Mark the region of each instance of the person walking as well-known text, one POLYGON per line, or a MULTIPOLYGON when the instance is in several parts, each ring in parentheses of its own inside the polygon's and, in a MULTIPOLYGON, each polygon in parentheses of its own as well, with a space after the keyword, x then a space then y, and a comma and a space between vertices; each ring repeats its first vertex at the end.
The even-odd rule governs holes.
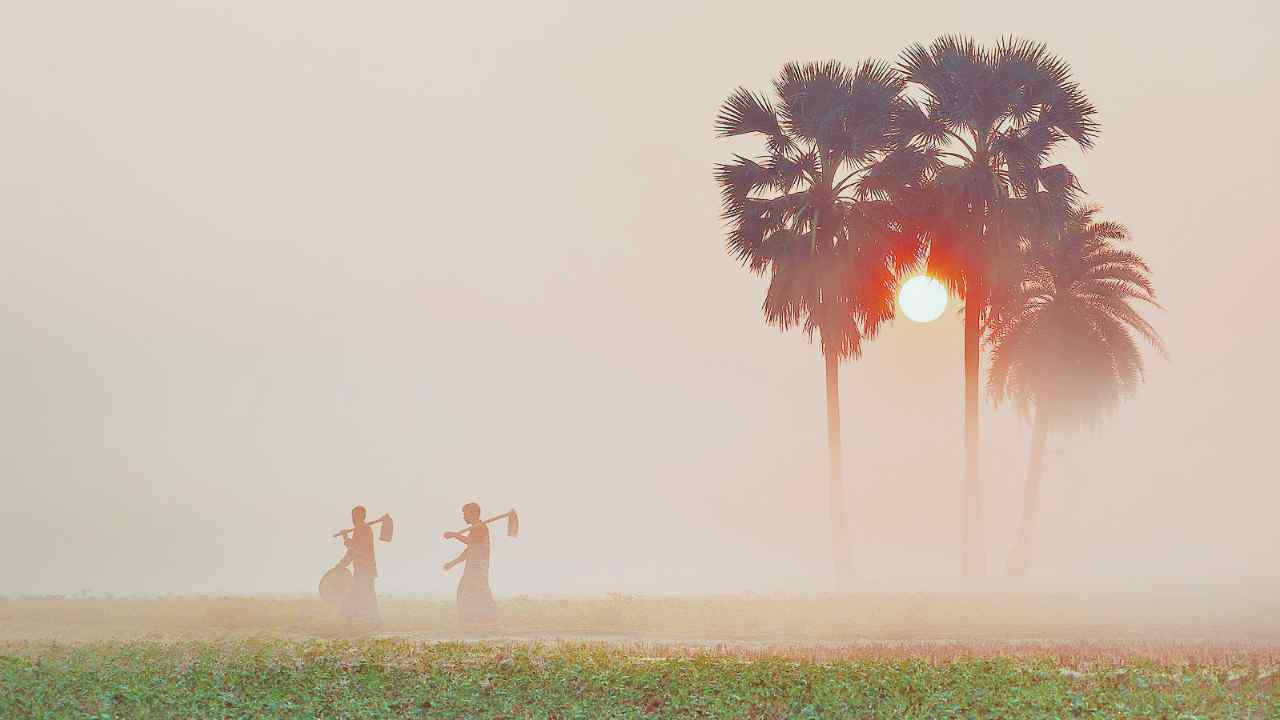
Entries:
POLYGON ((345 554, 335 567, 352 566, 353 578, 350 588, 343 599, 340 608, 341 615, 349 622, 362 622, 378 625, 382 624, 374 583, 378 575, 374 547, 374 540, 371 525, 366 522, 366 507, 358 505, 350 511, 353 526, 350 532, 343 535, 343 541, 347 549, 345 554))
POLYGON ((490 553, 490 536, 488 526, 481 521, 481 507, 472 501, 462 507, 463 520, 470 526, 463 532, 445 532, 443 538, 457 540, 465 544, 466 548, 459 556, 445 564, 443 569, 447 572, 460 563, 466 563, 457 589, 457 603, 460 620, 464 629, 482 629, 494 627, 497 623, 497 612, 489 581, 490 553))

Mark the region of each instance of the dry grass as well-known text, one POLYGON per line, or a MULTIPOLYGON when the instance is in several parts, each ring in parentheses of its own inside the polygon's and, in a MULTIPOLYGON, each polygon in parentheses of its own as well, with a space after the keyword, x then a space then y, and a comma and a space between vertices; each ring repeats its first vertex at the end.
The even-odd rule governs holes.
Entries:
MULTIPOLYGON (((1274 662, 1280 643, 1280 601, 1273 597, 1220 600, 1211 606, 1192 596, 1149 598, 1006 593, 1002 594, 869 594, 813 597, 748 595, 692 597, 613 596, 589 598, 509 598, 500 600, 502 630, 487 639, 508 642, 536 640, 604 643, 637 656, 672 657, 693 654, 727 654, 747 659, 781 656, 821 660, 921 658, 941 662, 956 658, 1015 657, 1045 659, 1070 668, 1145 659, 1182 665, 1274 662)), ((55 598, 0 598, 0 640, 16 641, 160 638, 217 639, 232 637, 339 638, 359 634, 335 619, 333 609, 315 599, 296 597, 249 597, 55 598)), ((444 598, 383 597, 384 624, 377 635, 416 640, 466 639, 458 630, 452 602, 444 598)))

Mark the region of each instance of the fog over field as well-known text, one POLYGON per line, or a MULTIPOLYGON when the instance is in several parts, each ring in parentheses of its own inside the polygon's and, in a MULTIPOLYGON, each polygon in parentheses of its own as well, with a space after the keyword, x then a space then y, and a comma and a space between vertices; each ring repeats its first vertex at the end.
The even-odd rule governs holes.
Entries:
MULTIPOLYGON (((378 545, 379 593, 452 593, 458 575, 440 572, 464 502, 479 501, 486 516, 517 507, 521 537, 494 535, 493 588, 496 594, 823 592, 832 588, 822 356, 802 335, 766 326, 759 309, 766 280, 746 273, 726 251, 714 165, 760 144, 714 137, 717 107, 739 85, 763 91, 786 60, 894 58, 903 47, 952 31, 994 43, 991 17, 974 18, 964 4, 838 4, 782 27, 776 3, 513 3, 509 7, 411 2, 52 2, 11 4, 0 19, 0 536, 8 549, 0 594, 310 593, 339 555, 352 504, 395 516, 396 539, 378 545)), ((1173 356, 1148 355, 1149 375, 1137 396, 1094 433, 1050 437, 1030 587, 1191 588, 1205 597, 1280 596, 1280 491, 1275 464, 1278 249, 1274 206, 1280 193, 1280 52, 1274 3, 1231 1, 1155 10, 1097 1, 1053 16, 1036 4, 1003 6, 999 26, 1060 53, 1098 109, 1102 130, 1094 150, 1060 152, 1107 217, 1128 225, 1166 310, 1148 312, 1173 356)), ((942 320, 920 325, 900 317, 841 371, 845 465, 858 587, 893 590, 950 587, 960 576, 963 377, 960 305, 954 298, 942 320)), ((989 574, 1000 577, 1016 531, 1031 430, 1015 410, 983 401, 982 478, 989 574)))

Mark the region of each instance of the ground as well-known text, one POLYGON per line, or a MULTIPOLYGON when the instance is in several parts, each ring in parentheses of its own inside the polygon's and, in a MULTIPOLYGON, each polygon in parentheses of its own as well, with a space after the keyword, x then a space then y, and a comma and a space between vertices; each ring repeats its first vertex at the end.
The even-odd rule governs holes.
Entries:
POLYGON ((1193 596, 1165 597, 1158 602, 1055 594, 867 594, 819 597, 757 596, 688 597, 514 598, 499 601, 504 627, 485 636, 460 634, 447 599, 384 597, 385 626, 379 629, 347 628, 318 600, 285 597, 23 598, 0 600, 0 718, 418 718, 831 718, 1040 717, 1280 718, 1280 618, 1273 597, 1222 601, 1207 609, 1193 596))

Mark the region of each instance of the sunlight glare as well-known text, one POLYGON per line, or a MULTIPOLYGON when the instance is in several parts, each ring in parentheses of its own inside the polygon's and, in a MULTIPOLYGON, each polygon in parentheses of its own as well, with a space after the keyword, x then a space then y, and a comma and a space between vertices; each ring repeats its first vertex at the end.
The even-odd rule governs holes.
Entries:
POLYGON ((926 275, 916 275, 903 284, 899 290, 898 299, 899 305, 907 317, 914 322, 923 323, 931 322, 941 316, 946 307, 948 298, 946 288, 935 279, 926 275))

